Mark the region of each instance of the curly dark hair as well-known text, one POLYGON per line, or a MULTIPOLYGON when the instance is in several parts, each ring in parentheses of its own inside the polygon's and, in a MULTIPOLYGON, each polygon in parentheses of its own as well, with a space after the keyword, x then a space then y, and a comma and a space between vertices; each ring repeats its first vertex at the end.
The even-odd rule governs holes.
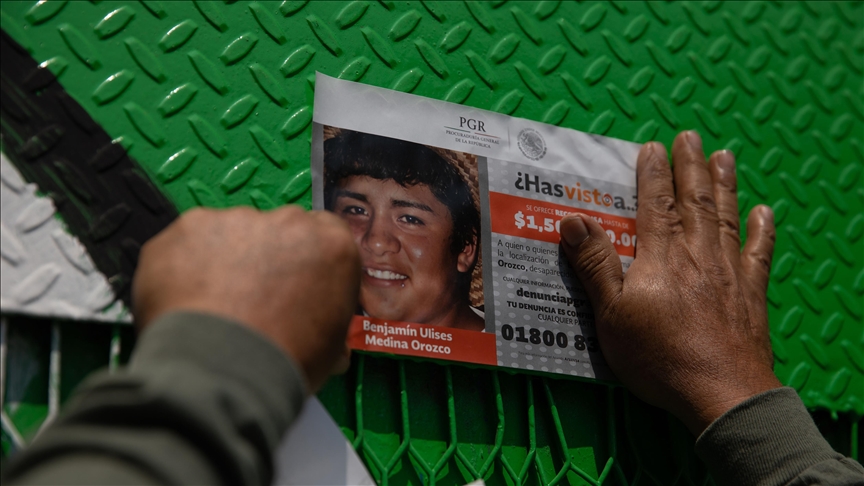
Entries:
POLYGON ((332 211, 339 182, 351 176, 365 176, 384 181, 391 180, 405 187, 421 184, 426 185, 437 199, 448 208, 453 222, 451 241, 451 250, 454 255, 461 253, 466 246, 476 241, 479 253, 480 214, 471 197, 471 191, 467 183, 453 165, 431 149, 423 145, 382 136, 347 130, 342 130, 340 134, 324 142, 324 196, 325 208, 332 211))

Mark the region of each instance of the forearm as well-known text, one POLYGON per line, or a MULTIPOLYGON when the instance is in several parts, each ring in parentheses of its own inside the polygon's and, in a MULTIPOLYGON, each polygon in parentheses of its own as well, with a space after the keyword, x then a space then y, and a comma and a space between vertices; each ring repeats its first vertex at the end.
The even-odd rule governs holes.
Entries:
POLYGON ((303 377, 288 357, 264 337, 231 321, 198 313, 174 313, 153 323, 142 336, 128 369, 112 375, 102 374, 87 381, 71 400, 61 418, 10 464, 4 481, 21 482, 109 484, 113 483, 266 484, 272 477, 272 451, 301 408, 305 393, 303 377))
POLYGON ((711 473, 720 485, 753 486, 795 485, 855 485, 864 483, 864 469, 856 462, 834 451, 821 435, 800 399, 792 388, 778 388, 757 395, 731 409, 708 427, 697 440, 696 452, 706 462, 711 473))

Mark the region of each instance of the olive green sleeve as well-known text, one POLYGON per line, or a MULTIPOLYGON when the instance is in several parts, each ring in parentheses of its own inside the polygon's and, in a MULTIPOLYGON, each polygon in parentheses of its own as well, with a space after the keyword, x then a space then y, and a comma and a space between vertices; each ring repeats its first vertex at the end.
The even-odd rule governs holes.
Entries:
POLYGON ((45 430, 30 447, 18 454, 4 471, 4 484, 269 484, 273 474, 272 452, 301 409, 306 393, 306 385, 299 369, 283 352, 263 336, 232 321, 202 313, 180 312, 164 316, 143 332, 128 367, 114 374, 101 373, 86 380, 69 402, 58 421, 45 430))
POLYGON ((864 469, 859 463, 834 451, 821 434, 793 388, 778 388, 755 396, 738 405, 713 422, 696 441, 696 452, 706 463, 710 472, 719 485, 726 486, 802 486, 807 485, 864 486, 864 469))

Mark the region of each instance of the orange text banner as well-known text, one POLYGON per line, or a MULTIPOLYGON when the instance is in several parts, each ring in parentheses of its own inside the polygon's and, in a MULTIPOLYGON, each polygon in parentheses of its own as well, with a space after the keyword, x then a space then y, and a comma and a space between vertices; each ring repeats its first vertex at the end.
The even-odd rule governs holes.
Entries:
POLYGON ((619 255, 633 257, 635 253, 636 237, 636 228, 635 219, 618 216, 531 199, 494 192, 489 192, 489 201, 492 232, 558 244, 560 240, 560 221, 566 215, 577 212, 591 217, 600 223, 611 239, 619 255))
POLYGON ((488 333, 402 322, 396 322, 362 316, 354 316, 350 327, 348 341, 351 348, 361 350, 439 359, 490 365, 497 365, 495 336, 488 333))

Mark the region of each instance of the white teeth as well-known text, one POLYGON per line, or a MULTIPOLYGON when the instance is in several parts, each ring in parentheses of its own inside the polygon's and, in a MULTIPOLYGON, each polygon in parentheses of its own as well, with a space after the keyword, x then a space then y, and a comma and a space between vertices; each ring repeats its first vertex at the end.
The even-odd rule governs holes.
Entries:
POLYGON ((366 273, 370 276, 374 278, 385 280, 403 280, 408 277, 391 271, 381 270, 366 268, 366 273))

